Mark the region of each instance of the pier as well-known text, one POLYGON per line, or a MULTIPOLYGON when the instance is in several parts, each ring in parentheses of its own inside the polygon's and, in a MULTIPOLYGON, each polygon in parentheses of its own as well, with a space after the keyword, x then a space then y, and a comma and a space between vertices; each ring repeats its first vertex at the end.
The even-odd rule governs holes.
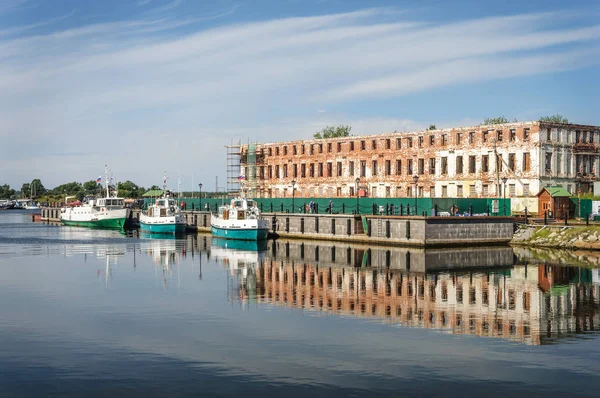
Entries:
MULTIPOLYGON (((464 217, 400 216, 340 214, 263 213, 263 217, 270 220, 272 236, 276 238, 321 240, 379 245, 423 247, 490 245, 508 244, 513 237, 513 219, 509 217, 490 217, 480 216, 464 217)), ((210 211, 183 211, 189 229, 210 234, 210 211)), ((40 220, 48 222, 60 222, 60 208, 42 208, 40 220)), ((130 212, 129 223, 134 227, 139 224, 140 209, 135 209, 130 212)))

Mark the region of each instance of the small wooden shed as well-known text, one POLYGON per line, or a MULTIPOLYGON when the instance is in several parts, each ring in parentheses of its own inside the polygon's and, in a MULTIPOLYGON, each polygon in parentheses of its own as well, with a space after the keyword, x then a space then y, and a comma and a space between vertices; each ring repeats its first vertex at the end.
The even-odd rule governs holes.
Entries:
POLYGON ((546 211, 549 218, 564 219, 565 217, 569 217, 571 203, 570 198, 571 194, 564 188, 560 186, 554 186, 550 187, 545 187, 536 195, 538 198, 538 211, 540 218, 546 211))

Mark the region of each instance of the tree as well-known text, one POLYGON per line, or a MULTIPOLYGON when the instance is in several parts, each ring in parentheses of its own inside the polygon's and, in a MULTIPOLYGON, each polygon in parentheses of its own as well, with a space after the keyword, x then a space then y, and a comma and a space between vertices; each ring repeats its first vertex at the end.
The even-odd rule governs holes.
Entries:
POLYGON ((21 193, 21 197, 27 197, 32 196, 32 194, 31 185, 28 183, 24 183, 23 185, 22 183, 21 193))
POLYGON ((120 197, 129 198, 140 198, 143 194, 145 192, 144 188, 138 186, 134 183, 128 180, 124 182, 119 182, 117 186, 118 193, 120 197))
POLYGON ((83 184, 83 190, 86 196, 87 195, 96 195, 101 188, 100 184, 98 184, 95 180, 91 180, 84 183, 83 184))
POLYGON ((15 190, 10 188, 9 184, 5 184, 0 186, 0 199, 13 199, 16 194, 15 190))
POLYGON ((437 129, 435 124, 433 124, 429 126, 428 130, 435 130, 437 129))
POLYGON ((336 127, 332 126, 327 126, 313 135, 313 138, 318 139, 324 139, 342 137, 346 137, 350 135, 351 126, 340 125, 336 127))
POLYGON ((72 196, 77 194, 81 191, 83 191, 83 188, 81 183, 75 182, 71 182, 69 183, 63 184, 56 187, 49 192, 52 195, 57 195, 59 196, 64 194, 72 196))
MULTIPOLYGON (((509 123, 508 119, 503 116, 499 116, 501 117, 489 118, 485 118, 483 122, 483 126, 484 125, 501 124, 505 123, 509 123)), ((516 120, 517 119, 513 120, 516 121, 516 120)))
POLYGON ((568 124, 569 120, 565 117, 564 117, 560 114, 556 114, 554 115, 548 116, 544 116, 539 118, 539 121, 544 122, 553 123, 557 123, 568 124))
POLYGON ((43 195, 47 192, 46 188, 42 184, 40 179, 34 179, 31 183, 30 185, 32 193, 31 194, 32 197, 38 197, 43 195))

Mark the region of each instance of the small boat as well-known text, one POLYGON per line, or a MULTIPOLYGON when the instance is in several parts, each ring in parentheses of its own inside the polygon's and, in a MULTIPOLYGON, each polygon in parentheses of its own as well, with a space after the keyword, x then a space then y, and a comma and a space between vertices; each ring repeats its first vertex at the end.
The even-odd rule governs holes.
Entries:
POLYGON ((211 214, 211 232, 213 236, 221 238, 254 241, 267 239, 269 228, 269 224, 268 220, 262 219, 261 214, 254 200, 243 197, 232 199, 229 205, 220 206, 218 210, 218 214, 211 214))
POLYGON ((180 234, 185 232, 186 226, 186 222, 185 218, 181 213, 180 208, 175 200, 167 195, 156 200, 154 204, 148 207, 147 212, 141 212, 139 222, 141 231, 148 232, 153 234, 157 233, 166 234, 180 234))
POLYGON ((24 208, 27 210, 39 210, 41 209, 39 205, 39 204, 31 202, 31 203, 26 204, 24 208))
POLYGON ((84 199, 84 203, 73 206, 66 204, 61 210, 61 222, 66 225, 84 227, 106 229, 124 229, 126 220, 128 215, 128 209, 124 207, 124 199, 116 196, 114 191, 112 196, 108 184, 107 170, 105 168, 106 180, 106 197, 102 198, 97 198, 90 196, 84 199))
POLYGON ((0 205, 0 210, 8 210, 13 209, 15 205, 14 202, 10 201, 7 201, 1 204, 0 205))

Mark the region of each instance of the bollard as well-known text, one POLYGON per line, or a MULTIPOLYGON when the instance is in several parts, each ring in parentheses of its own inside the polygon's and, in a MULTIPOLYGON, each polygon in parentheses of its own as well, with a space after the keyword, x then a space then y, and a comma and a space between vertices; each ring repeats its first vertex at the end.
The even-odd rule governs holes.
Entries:
POLYGON ((342 214, 345 214, 345 203, 343 203, 342 206, 342 214))
POLYGON ((470 204, 469 207, 469 216, 472 216, 473 214, 472 208, 472 204, 470 204))
POLYGON ((386 203, 385 208, 385 212, 386 216, 389 215, 389 205, 390 204, 386 203))
POLYGON ((270 211, 272 214, 273 210, 273 204, 271 201, 270 206, 270 211))
POLYGON ((390 205, 390 214, 393 215, 395 214, 395 207, 393 203, 391 204, 390 205))
POLYGON ((377 214, 376 209, 376 205, 374 202, 372 205, 372 214, 375 215, 377 214))
POLYGON ((544 211, 544 225, 547 225, 547 211, 544 211))
POLYGON ((408 215, 412 214, 410 212, 410 204, 407 204, 406 207, 406 214, 408 215))
POLYGON ((404 215, 403 214, 403 206, 404 205, 400 204, 400 216, 404 215))
POLYGON ((528 224, 528 210, 526 206, 524 210, 525 216, 525 224, 528 224))
POLYGON ((281 204, 281 210, 282 214, 284 210, 284 206, 282 202, 281 204))

